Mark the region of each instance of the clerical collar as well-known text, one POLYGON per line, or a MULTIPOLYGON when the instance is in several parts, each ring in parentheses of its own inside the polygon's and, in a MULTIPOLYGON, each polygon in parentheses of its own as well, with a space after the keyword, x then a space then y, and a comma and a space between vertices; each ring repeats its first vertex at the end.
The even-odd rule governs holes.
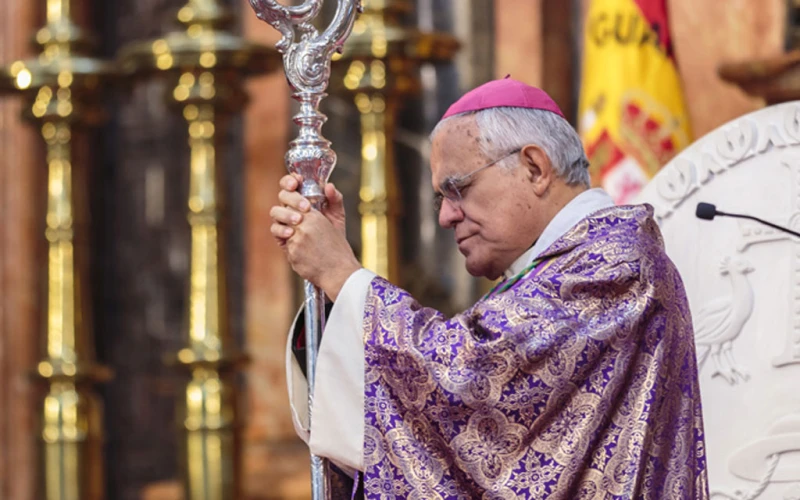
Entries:
POLYGON ((523 254, 503 273, 506 279, 514 276, 531 264, 533 260, 537 257, 579 222, 592 213, 602 209, 614 206, 613 200, 602 188, 595 188, 583 192, 577 196, 558 212, 546 227, 534 245, 523 254))

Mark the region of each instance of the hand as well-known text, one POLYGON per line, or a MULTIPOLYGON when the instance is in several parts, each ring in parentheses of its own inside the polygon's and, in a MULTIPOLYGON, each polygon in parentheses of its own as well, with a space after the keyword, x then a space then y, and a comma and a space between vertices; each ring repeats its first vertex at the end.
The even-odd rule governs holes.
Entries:
POLYGON ((320 287, 331 300, 335 301, 344 284, 351 274, 361 267, 344 235, 322 214, 316 209, 304 214, 303 221, 295 226, 294 233, 287 241, 285 248, 288 260, 295 272, 305 279, 320 287))
MULTIPOLYGON (((273 220, 271 231, 280 247, 284 247, 289 238, 294 234, 294 227, 303 220, 303 215, 311 210, 311 206, 307 199, 297 192, 302 182, 302 177, 298 174, 293 174, 282 177, 279 183, 281 190, 278 197, 283 206, 274 206, 269 213, 273 220)), ((322 212, 334 226, 344 235, 346 219, 342 193, 338 191, 332 183, 327 183, 324 189, 326 200, 322 212)))
POLYGON ((279 245, 283 248, 292 267, 300 276, 320 287, 331 300, 335 300, 344 283, 350 275, 361 267, 347 241, 345 233, 345 215, 342 194, 330 183, 325 186, 326 205, 321 212, 312 209, 307 200, 296 191, 303 180, 298 174, 284 176, 280 182, 281 190, 278 197, 283 206, 274 206, 269 213, 273 221, 271 231, 279 245))

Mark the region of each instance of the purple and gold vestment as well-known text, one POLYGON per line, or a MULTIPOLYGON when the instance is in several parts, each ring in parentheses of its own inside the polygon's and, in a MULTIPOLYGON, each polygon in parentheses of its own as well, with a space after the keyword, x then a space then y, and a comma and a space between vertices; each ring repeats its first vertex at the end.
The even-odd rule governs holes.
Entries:
POLYGON ((684 288, 677 270, 665 254, 663 242, 649 205, 607 208, 586 217, 540 255, 538 265, 508 288, 487 296, 465 312, 451 318, 419 305, 408 293, 376 277, 367 292, 364 326, 366 364, 365 389, 364 487, 367 498, 464 499, 536 498, 547 499, 708 499, 708 491, 701 406, 691 319, 684 288))

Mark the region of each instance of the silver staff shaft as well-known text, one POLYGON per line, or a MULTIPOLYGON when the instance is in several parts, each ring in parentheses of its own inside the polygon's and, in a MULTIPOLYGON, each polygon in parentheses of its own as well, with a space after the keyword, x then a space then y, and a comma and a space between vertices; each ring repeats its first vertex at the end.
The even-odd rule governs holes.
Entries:
MULTIPOLYGON (((307 0, 297 6, 285 6, 274 0, 249 0, 258 18, 268 23, 282 34, 282 38, 275 46, 282 53, 287 79, 294 91, 293 98, 300 103, 300 111, 292 120, 299 126, 298 137, 292 141, 285 158, 287 169, 302 176, 303 182, 300 191, 317 209, 321 208, 324 198, 323 188, 335 166, 336 155, 320 131, 327 118, 318 110, 329 83, 331 58, 336 51, 340 51, 351 31, 361 4, 360 0, 337 0, 337 8, 333 20, 321 34, 312 23, 321 10, 323 0, 307 0)), ((305 310, 307 373, 309 392, 309 424, 312 417, 318 347, 325 320, 323 291, 306 280, 305 285, 305 310)), ((327 461, 311 454, 312 500, 330 500, 330 478, 327 461)))
MULTIPOLYGON (((316 361, 321 335, 325 325, 324 296, 322 290, 315 286, 310 281, 304 281, 305 297, 306 353, 306 369, 309 391, 308 396, 309 422, 311 422, 313 409, 314 391, 316 375, 316 361)), ((330 499, 330 473, 327 461, 317 455, 311 454, 311 490, 313 499, 330 499)))

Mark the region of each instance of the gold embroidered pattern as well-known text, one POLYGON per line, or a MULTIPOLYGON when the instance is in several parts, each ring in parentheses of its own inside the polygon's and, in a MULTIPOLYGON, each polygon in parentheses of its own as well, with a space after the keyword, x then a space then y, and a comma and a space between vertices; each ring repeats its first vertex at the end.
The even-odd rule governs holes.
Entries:
POLYGON ((541 255, 542 264, 504 290, 500 290, 452 319, 420 306, 407 293, 380 279, 373 280, 365 311, 366 393, 365 489, 368 498, 439 498, 646 499, 708 499, 703 431, 695 353, 688 304, 677 271, 666 256, 650 207, 611 207, 584 220, 541 255))

